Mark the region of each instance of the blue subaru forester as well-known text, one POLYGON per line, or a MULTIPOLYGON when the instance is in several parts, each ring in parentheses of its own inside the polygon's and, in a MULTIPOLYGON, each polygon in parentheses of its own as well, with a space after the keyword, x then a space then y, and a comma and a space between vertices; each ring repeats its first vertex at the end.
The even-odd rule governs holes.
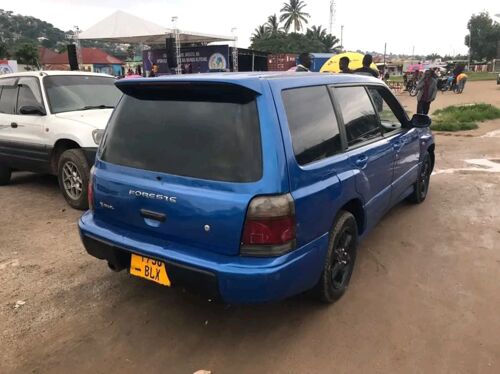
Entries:
POLYGON ((191 288, 230 303, 251 303, 278 300, 311 289, 324 301, 333 302, 342 296, 348 286, 355 262, 357 244, 392 206, 405 199, 420 204, 426 197, 434 161, 434 144, 429 117, 416 114, 411 120, 385 84, 376 79, 364 76, 305 73, 228 74, 178 76, 119 81, 115 84, 124 94, 109 122, 92 171, 89 193, 90 210, 79 220, 80 235, 88 253, 107 262, 116 271, 127 269, 131 274, 164 285, 191 288))

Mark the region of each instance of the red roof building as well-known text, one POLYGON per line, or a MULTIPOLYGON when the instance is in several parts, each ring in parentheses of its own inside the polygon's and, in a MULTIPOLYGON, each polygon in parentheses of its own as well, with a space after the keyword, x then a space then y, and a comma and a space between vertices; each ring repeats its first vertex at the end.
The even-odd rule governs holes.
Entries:
MULTIPOLYGON (((101 72, 111 74, 125 63, 123 61, 113 56, 98 48, 82 48, 81 51, 82 60, 80 63, 84 65, 84 69, 96 72, 101 72)), ((59 53, 44 47, 39 47, 40 62, 44 70, 69 70, 68 53, 59 53)))

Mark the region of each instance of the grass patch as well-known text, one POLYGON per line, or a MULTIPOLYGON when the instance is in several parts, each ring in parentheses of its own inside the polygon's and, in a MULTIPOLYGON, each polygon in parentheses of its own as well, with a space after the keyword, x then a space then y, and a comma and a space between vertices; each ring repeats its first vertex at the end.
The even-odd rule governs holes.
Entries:
POLYGON ((451 106, 437 110, 433 114, 433 123, 431 127, 433 130, 440 131, 455 131, 470 130, 478 128, 477 122, 481 122, 486 120, 490 120, 500 118, 500 109, 490 104, 471 104, 473 105, 451 106))
POLYGON ((497 74, 499 73, 481 72, 466 72, 469 81, 479 81, 492 80, 496 80, 497 74))

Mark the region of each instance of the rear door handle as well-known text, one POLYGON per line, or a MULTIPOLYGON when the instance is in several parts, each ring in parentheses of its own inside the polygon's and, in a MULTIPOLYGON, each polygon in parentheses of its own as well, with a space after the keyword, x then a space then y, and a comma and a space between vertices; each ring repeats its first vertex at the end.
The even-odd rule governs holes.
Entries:
POLYGON ((355 162, 356 166, 360 167, 361 168, 365 167, 368 161, 368 156, 364 155, 360 155, 355 162))
POLYGON ((166 216, 165 214, 152 211, 144 209, 141 209, 140 212, 141 216, 145 218, 152 219, 160 222, 164 222, 166 220, 166 216))
POLYGON ((12 128, 17 128, 18 126, 18 124, 14 122, 12 122, 11 125, 12 128))

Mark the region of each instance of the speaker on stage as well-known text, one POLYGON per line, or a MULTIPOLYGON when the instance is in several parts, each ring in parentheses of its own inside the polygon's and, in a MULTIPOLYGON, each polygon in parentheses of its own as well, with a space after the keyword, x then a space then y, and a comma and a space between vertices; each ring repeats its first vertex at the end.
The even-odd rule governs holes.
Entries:
POLYGON ((76 49, 76 45, 74 44, 68 44, 67 49, 69 65, 70 65, 70 70, 79 70, 77 55, 76 49))
POLYGON ((170 69, 178 67, 177 66, 177 60, 175 44, 175 38, 171 37, 167 37, 169 38, 166 38, 166 49, 168 66, 170 69))

